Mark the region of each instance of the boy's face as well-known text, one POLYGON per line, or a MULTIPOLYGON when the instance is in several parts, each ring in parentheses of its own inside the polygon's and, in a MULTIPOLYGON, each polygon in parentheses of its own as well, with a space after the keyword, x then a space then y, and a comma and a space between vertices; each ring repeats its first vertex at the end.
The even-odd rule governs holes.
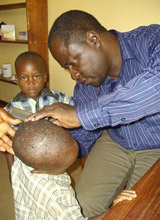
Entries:
POLYGON ((31 60, 20 60, 17 66, 16 72, 17 82, 20 88, 25 95, 27 97, 28 97, 32 98, 36 100, 44 86, 44 84, 46 80, 46 73, 45 73, 43 68, 40 67, 42 67, 39 60, 37 59, 33 59, 31 60))

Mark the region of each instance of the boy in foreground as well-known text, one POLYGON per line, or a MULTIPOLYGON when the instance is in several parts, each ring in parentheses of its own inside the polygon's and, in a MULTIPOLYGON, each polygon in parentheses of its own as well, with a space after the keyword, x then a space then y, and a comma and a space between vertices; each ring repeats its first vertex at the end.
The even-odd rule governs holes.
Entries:
MULTIPOLYGON (((39 109, 52 104, 56 102, 62 102, 64 103, 73 105, 73 99, 69 96, 63 93, 57 91, 53 91, 46 88, 44 88, 46 81, 46 77, 47 77, 46 73, 47 71, 45 61, 43 57, 39 54, 35 52, 29 51, 21 53, 16 59, 15 62, 15 67, 17 83, 19 86, 21 90, 21 92, 16 95, 13 99, 5 108, 6 111, 8 111, 9 107, 12 106, 27 112, 31 114, 37 112, 39 109)), ((11 168, 13 161, 13 156, 7 153, 6 154, 8 164, 9 172, 10 173, 11 172, 11 168)), ((13 127, 16 129, 19 127, 13 127)))
MULTIPOLYGON (((101 215, 85 219, 81 213, 81 209, 75 197, 75 194, 71 186, 71 181, 69 176, 66 171, 74 162, 76 160, 78 153, 78 147, 77 143, 69 133, 61 127, 57 126, 49 121, 43 119, 35 122, 30 121, 22 124, 16 133, 13 139, 13 149, 17 158, 14 163, 12 169, 12 184, 14 193, 15 209, 16 220, 27 219, 42 219, 51 220, 55 219, 60 220, 79 220, 86 219, 99 220, 103 218, 106 213, 101 214, 101 215), (26 171, 26 166, 28 167, 27 172, 26 171)), ((116 205, 119 201, 126 200, 130 200, 136 197, 135 191, 123 191, 114 202, 116 205)))

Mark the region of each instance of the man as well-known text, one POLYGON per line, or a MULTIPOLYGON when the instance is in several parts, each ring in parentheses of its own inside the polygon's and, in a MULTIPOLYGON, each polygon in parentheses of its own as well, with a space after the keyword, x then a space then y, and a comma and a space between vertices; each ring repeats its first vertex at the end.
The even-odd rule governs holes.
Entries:
POLYGON ((151 25, 147 27, 140 27, 127 33, 121 33, 114 30, 108 31, 91 15, 85 12, 76 10, 72 10, 65 13, 57 18, 52 27, 49 36, 49 47, 53 57, 61 66, 69 71, 73 80, 77 81, 74 92, 75 107, 59 103, 48 107, 31 116, 28 120, 37 120, 44 117, 53 117, 55 124, 68 128, 77 128, 71 130, 72 135, 75 137, 79 144, 80 150, 80 156, 88 155, 86 163, 76 189, 78 199, 83 209, 84 215, 91 217, 106 210, 120 191, 125 188, 131 188, 141 177, 155 162, 160 156, 160 129, 159 125, 160 121, 159 107, 160 99, 160 45, 159 41, 160 31, 160 25, 151 25))
POLYGON ((11 128, 10 125, 16 125, 20 123, 21 121, 19 119, 15 119, 11 116, 2 108, 0 108, 0 151, 4 152, 6 151, 12 154, 14 154, 12 147, 12 142, 8 136, 8 134, 11 138, 12 137, 16 134, 15 133, 14 129, 11 128))

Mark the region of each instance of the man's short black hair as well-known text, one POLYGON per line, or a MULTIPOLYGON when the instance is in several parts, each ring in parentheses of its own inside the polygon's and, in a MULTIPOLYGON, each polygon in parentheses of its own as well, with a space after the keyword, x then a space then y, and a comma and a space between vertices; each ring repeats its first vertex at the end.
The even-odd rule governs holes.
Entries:
POLYGON ((51 44, 53 39, 58 36, 61 37, 64 42, 65 47, 71 43, 75 43, 84 42, 86 38, 86 32, 90 30, 93 30, 99 33, 100 32, 105 32, 107 31, 98 21, 95 17, 88 13, 83 11, 77 10, 71 10, 69 11, 68 11, 59 16, 55 21, 52 26, 49 34, 48 43, 49 49, 51 49, 51 44))

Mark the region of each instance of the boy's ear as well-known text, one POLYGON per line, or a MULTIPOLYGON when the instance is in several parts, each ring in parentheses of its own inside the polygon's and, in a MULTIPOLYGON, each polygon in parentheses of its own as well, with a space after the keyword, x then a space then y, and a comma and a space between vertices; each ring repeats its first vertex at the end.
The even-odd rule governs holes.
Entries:
POLYGON ((46 83, 47 79, 47 74, 45 73, 44 80, 46 83))
POLYGON ((88 31, 87 30, 86 37, 87 40, 86 41, 90 44, 92 44, 96 46, 97 47, 101 46, 100 45, 100 37, 98 33, 92 30, 88 31))
POLYGON ((18 84, 17 74, 15 74, 16 83, 18 84))

